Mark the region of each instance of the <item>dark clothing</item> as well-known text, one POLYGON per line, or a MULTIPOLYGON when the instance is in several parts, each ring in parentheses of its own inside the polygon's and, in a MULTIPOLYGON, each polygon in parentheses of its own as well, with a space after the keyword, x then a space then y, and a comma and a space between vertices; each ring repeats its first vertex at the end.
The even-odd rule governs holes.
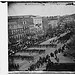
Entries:
POLYGON ((54 54, 52 53, 49 54, 51 55, 49 56, 54 57, 54 54))

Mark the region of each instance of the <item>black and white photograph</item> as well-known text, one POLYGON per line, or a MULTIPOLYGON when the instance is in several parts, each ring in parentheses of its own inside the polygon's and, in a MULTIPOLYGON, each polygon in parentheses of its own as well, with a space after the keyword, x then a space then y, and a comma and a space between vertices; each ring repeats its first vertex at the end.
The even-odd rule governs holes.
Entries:
POLYGON ((50 73, 71 73, 69 72, 75 73, 75 2, 73 1, 25 1, 21 2, 13 1, 9 1, 7 5, 8 11, 8 31, 8 72, 11 73, 41 73, 45 74, 50 73))

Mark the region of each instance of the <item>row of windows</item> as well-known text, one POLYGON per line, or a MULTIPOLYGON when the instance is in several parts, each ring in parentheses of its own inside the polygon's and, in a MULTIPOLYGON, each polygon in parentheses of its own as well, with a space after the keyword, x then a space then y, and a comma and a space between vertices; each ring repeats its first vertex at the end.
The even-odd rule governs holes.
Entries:
POLYGON ((15 24, 17 25, 8 25, 8 29, 19 29, 17 28, 23 29, 21 28, 25 29, 28 28, 28 24, 27 26, 25 25, 19 25, 15 24))
POLYGON ((14 28, 18 28, 18 23, 20 25, 24 25, 28 23, 25 21, 22 22, 18 22, 20 23, 14 22, 9 22, 9 27, 10 29, 14 28))
POLYGON ((18 34, 23 32, 23 29, 18 29, 16 30, 12 30, 12 36, 14 34, 18 34))
POLYGON ((9 34, 13 34, 11 35, 17 34, 24 33, 30 30, 27 28, 23 29, 23 28, 19 29, 10 30, 9 34))
POLYGON ((26 35, 22 34, 18 34, 20 35, 11 36, 10 38, 13 39, 13 38, 17 40, 21 39, 26 35))

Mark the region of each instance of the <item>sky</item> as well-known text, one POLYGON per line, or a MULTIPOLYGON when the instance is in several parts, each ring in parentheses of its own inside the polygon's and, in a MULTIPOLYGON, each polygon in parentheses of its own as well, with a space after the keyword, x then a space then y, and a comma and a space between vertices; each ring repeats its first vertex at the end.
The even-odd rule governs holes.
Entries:
POLYGON ((49 4, 46 3, 45 5, 39 4, 33 5, 35 4, 31 5, 33 4, 27 5, 24 4, 26 3, 13 3, 9 5, 8 8, 8 16, 12 16, 25 15, 33 15, 46 16, 56 16, 61 15, 59 16, 66 15, 75 14, 75 6, 73 5, 65 5, 61 4, 59 5, 53 4, 51 4, 47 3, 49 4))

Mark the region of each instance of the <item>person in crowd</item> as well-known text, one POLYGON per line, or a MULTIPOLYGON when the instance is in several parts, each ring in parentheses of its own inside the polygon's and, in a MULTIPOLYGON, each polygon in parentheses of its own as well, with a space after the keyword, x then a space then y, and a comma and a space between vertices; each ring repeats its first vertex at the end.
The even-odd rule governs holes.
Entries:
POLYGON ((51 63, 51 59, 48 59, 48 63, 51 63))
POLYGON ((51 52, 50 55, 52 57, 54 57, 54 53, 51 52))
POLYGON ((61 52, 61 48, 59 48, 58 51, 59 54, 61 52))
POLYGON ((58 50, 56 50, 54 51, 55 57, 58 52, 58 50))
POLYGON ((59 62, 59 58, 57 58, 57 62, 59 62))
POLYGON ((37 69, 38 68, 40 67, 40 63, 38 61, 36 64, 37 69))
POLYGON ((46 55, 46 61, 47 63, 49 58, 50 60, 50 56, 48 55, 46 55))
POLYGON ((56 54, 55 60, 58 62, 59 62, 59 59, 56 54))
POLYGON ((62 48, 61 50, 62 54, 64 51, 62 48))
POLYGON ((64 50, 65 45, 61 48, 64 50))
POLYGON ((43 57, 43 63, 45 63, 45 57, 43 57))

